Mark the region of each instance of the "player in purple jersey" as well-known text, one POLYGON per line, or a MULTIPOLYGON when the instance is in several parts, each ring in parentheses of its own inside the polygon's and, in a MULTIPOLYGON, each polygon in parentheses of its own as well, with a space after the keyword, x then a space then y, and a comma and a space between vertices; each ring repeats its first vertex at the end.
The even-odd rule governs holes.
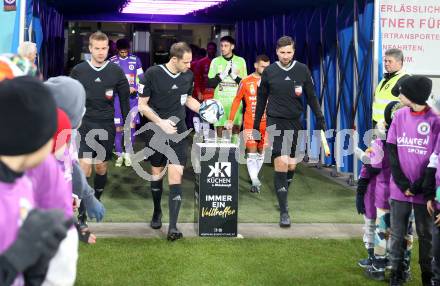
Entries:
MULTIPOLYGON (((139 77, 143 73, 142 64, 138 57, 129 53, 130 47, 129 40, 125 39, 120 39, 116 42, 117 54, 109 59, 110 61, 118 65, 123 71, 130 85, 130 110, 138 105, 138 99, 137 92, 139 77)), ((115 150, 118 157, 114 166, 121 167, 124 161, 126 166, 131 166, 131 161, 129 153, 124 152, 123 130, 124 120, 121 111, 119 97, 115 97, 114 103, 115 111, 114 121, 116 127, 115 150)), ((132 122, 130 123, 131 131, 131 144, 134 143, 135 136, 134 136, 136 124, 140 124, 140 118, 138 113, 135 114, 131 113, 132 122)))
POLYGON ((419 240, 419 263, 421 268, 423 285, 431 285, 432 269, 431 265, 432 257, 432 221, 426 206, 427 202, 424 196, 423 184, 427 176, 426 170, 428 166, 430 157, 434 150, 440 129, 440 118, 425 104, 432 90, 432 81, 426 77, 420 76, 411 76, 404 80, 399 88, 400 93, 399 98, 405 107, 396 112, 389 130, 387 138, 387 149, 389 154, 392 177, 390 183, 391 227, 390 259, 391 267, 390 285, 402 285, 404 281, 404 271, 405 267, 404 256, 404 243, 410 213, 414 210, 416 229, 419 240))

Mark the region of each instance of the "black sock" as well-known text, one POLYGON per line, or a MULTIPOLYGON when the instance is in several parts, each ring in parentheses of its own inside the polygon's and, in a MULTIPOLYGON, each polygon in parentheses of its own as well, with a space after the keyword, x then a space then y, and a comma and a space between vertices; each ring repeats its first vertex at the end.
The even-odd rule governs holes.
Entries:
POLYGON ((99 201, 104 190, 107 180, 107 173, 106 173, 103 175, 95 174, 94 182, 95 196, 99 201))
POLYGON ((274 178, 274 183, 277 196, 281 213, 284 213, 288 211, 287 198, 287 173, 285 172, 279 172, 275 171, 274 178))
POLYGON ((170 190, 169 199, 169 229, 174 228, 176 228, 176 226, 180 209, 181 203, 181 186, 180 184, 177 184, 173 185, 169 185, 170 190))
POLYGON ((161 199, 163 191, 163 180, 158 180, 160 181, 151 181, 151 189, 154 206, 154 213, 158 213, 161 212, 161 199))
POLYGON ((294 170, 290 171, 292 170, 288 170, 287 175, 287 188, 288 190, 290 186, 294 176, 295 172, 294 170))

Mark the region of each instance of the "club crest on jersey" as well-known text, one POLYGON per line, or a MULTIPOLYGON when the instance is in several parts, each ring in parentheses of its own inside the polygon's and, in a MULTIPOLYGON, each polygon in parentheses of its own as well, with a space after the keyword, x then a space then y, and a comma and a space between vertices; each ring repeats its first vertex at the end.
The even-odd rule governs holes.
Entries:
POLYGON ((427 122, 424 122, 420 123, 417 127, 417 132, 421 135, 428 135, 430 132, 430 126, 427 122))
POLYGON ((255 95, 256 91, 254 84, 251 84, 250 87, 250 93, 253 95, 255 95))
POLYGON ((135 66, 131 64, 128 66, 129 70, 134 70, 135 68, 135 66))
POLYGON ((295 95, 297 96, 301 96, 302 92, 302 86, 298 85, 296 85, 295 88, 295 95))
POLYGON ((105 91, 105 95, 106 99, 111 100, 112 100, 113 96, 113 91, 112 89, 108 89, 105 91))

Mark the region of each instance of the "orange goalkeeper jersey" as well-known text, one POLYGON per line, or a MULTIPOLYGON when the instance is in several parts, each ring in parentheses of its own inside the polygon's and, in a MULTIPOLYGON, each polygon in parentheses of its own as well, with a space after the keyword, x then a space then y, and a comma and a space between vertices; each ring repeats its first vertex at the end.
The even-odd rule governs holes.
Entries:
MULTIPOLYGON (((261 77, 257 78, 252 74, 241 80, 237 93, 232 104, 230 113, 229 120, 233 120, 238 109, 241 101, 244 101, 245 110, 244 117, 244 125, 245 129, 252 129, 254 121, 257 102, 257 93, 258 87, 260 83, 261 77)), ((266 119, 264 113, 262 121, 266 119)))

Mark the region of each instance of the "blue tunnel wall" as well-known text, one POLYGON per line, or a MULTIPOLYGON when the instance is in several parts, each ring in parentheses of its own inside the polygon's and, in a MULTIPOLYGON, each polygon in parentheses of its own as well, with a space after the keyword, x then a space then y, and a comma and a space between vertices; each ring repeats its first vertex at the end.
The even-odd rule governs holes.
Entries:
MULTIPOLYGON (((366 148, 362 139, 367 130, 371 129, 371 108, 373 92, 372 72, 373 62, 373 45, 374 5, 373 1, 363 0, 356 0, 350 3, 334 4, 324 7, 296 9, 294 13, 266 17, 262 19, 236 22, 237 53, 246 59, 249 71, 253 71, 253 63, 256 56, 262 53, 267 54, 272 61, 276 60, 276 53, 275 48, 277 39, 283 35, 292 36, 296 44, 295 58, 309 66, 315 85, 315 91, 322 106, 328 129, 341 130, 354 130, 358 131, 359 147, 366 148)), ((331 150, 332 156, 322 160, 327 165, 336 165, 341 172, 355 172, 354 168, 360 168, 360 164, 355 164, 353 155, 348 155, 356 144, 352 136, 339 136, 339 144, 335 143, 336 133, 327 131, 327 136, 331 150), (336 160, 335 153, 342 154, 336 160)), ((320 158, 320 144, 318 139, 309 141, 308 154, 310 158, 320 158)), ((312 113, 309 117, 309 123, 312 131, 316 122, 312 113)), ((311 132, 309 138, 315 138, 311 132)), ((304 119, 304 125, 308 122, 304 119)))

